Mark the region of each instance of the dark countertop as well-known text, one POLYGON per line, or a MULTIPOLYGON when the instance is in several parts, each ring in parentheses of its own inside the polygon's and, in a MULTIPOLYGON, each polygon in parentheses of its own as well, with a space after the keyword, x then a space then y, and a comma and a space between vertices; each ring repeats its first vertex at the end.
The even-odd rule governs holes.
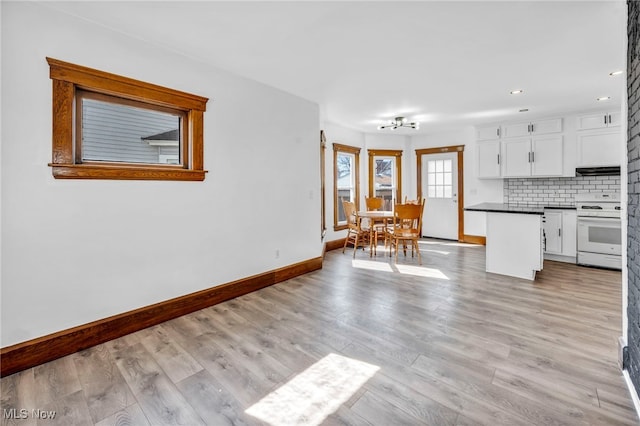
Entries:
POLYGON ((555 205, 551 206, 544 206, 544 209, 551 209, 570 210, 576 210, 576 209, 575 205, 571 206, 572 205, 555 205))
POLYGON ((467 207, 463 210, 468 211, 478 211, 487 212, 504 213, 527 214, 534 214, 543 215, 545 207, 536 205, 509 204, 497 203, 481 203, 476 205, 467 207))

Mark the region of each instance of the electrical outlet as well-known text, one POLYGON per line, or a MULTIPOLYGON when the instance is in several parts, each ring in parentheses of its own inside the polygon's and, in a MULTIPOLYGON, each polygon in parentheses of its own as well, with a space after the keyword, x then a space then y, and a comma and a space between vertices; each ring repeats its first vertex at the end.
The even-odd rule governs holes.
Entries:
POLYGON ((279 259, 280 256, 280 252, 278 248, 276 248, 275 253, 275 258, 278 259, 279 259))

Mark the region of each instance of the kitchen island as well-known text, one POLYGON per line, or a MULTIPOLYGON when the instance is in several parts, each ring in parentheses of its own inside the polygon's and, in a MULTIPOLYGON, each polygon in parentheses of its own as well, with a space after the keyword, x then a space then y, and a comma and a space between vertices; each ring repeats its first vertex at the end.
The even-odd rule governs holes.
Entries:
POLYGON ((535 279, 536 272, 543 269, 543 237, 542 218, 544 214, 544 208, 539 206, 529 206, 495 203, 482 203, 477 205, 466 207, 465 211, 477 211, 486 212, 486 271, 489 272, 531 280, 535 279))

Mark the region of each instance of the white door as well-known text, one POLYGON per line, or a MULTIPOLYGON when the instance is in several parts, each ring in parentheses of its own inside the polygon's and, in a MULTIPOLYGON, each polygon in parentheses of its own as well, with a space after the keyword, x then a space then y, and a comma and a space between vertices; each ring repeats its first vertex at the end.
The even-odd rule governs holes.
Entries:
POLYGON ((458 240, 458 211, 457 152, 451 153, 429 154, 422 156, 422 181, 423 195, 426 199, 423 217, 423 236, 447 239, 458 240))

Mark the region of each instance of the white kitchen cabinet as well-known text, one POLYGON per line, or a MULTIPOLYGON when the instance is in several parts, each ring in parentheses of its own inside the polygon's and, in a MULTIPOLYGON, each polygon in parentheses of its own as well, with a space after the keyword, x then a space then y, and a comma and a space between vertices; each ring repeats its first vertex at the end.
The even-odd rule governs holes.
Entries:
POLYGON ((481 141, 477 143, 478 157, 478 178, 501 178, 501 144, 500 140, 491 140, 489 141, 481 141))
POLYGON ((510 124, 503 125, 502 138, 518 137, 541 135, 545 134, 558 133, 562 132, 562 118, 554 118, 550 119, 510 124))
POLYGON ((564 152, 563 145, 563 136, 545 136, 543 137, 537 137, 532 139, 532 148, 531 171, 531 176, 561 176, 563 173, 563 156, 564 152))
POLYGON ((620 166, 622 161, 622 153, 621 149, 623 144, 619 128, 614 131, 605 130, 578 132, 577 136, 576 155, 577 153, 576 166, 577 167, 620 166))
POLYGON ((606 111, 602 112, 586 114, 578 116, 577 129, 580 130, 589 130, 616 127, 620 126, 621 122, 621 111, 606 111))
POLYGON ((544 249, 545 253, 558 254, 562 253, 562 211, 550 211, 546 210, 543 219, 544 241, 544 249))
POLYGON ((546 209, 543 218, 544 244, 544 251, 545 259, 575 263, 577 251, 576 245, 577 229, 577 218, 576 211, 572 209, 568 210, 558 209, 546 209))
POLYGON ((562 228, 562 255, 572 257, 572 261, 574 262, 577 254, 577 214, 576 210, 562 210, 563 217, 562 228))
POLYGON ((500 138, 501 132, 500 125, 494 125, 488 126, 477 127, 476 132, 477 130, 477 140, 495 140, 500 138))
POLYGON ((542 214, 526 214, 491 212, 487 212, 486 231, 486 244, 485 267, 487 272, 517 277, 530 280, 534 280, 537 271, 543 270, 542 221, 542 214))
POLYGON ((518 177, 561 176, 563 172, 563 157, 564 153, 562 136, 542 136, 531 138, 531 137, 507 139, 502 140, 502 177, 518 177))
POLYGON ((526 177, 531 176, 531 138, 527 137, 525 138, 516 138, 503 141, 502 145, 503 169, 503 177, 526 177))

